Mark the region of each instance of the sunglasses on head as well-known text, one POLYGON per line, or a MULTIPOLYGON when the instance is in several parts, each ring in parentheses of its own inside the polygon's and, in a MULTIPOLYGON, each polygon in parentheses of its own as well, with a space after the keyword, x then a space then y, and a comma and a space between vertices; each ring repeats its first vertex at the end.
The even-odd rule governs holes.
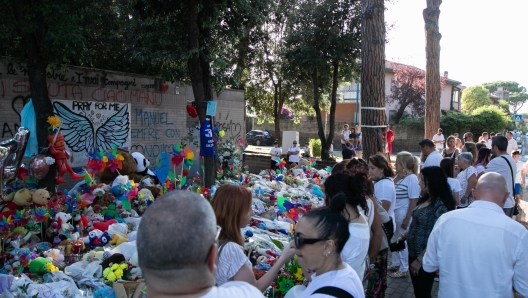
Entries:
POLYGON ((313 244, 321 241, 325 241, 329 239, 311 238, 299 238, 299 236, 298 235, 294 235, 294 242, 297 249, 301 249, 299 248, 304 244, 313 244))

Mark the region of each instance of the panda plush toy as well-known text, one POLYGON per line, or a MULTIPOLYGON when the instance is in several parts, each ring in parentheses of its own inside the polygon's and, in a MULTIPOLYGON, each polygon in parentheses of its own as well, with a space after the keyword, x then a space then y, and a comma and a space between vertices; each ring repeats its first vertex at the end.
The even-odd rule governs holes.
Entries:
POLYGON ((148 168, 150 164, 149 160, 144 157, 144 155, 138 152, 133 152, 131 154, 135 161, 137 165, 137 168, 136 173, 143 176, 148 176, 151 180, 150 182, 145 180, 141 181, 147 186, 150 186, 158 184, 159 182, 154 172, 153 172, 148 168))

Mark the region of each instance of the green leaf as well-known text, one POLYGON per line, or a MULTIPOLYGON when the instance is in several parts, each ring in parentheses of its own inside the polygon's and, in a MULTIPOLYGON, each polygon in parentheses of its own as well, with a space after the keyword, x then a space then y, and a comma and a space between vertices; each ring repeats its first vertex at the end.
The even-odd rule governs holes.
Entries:
POLYGON ((273 239, 269 236, 270 240, 281 250, 282 250, 284 246, 280 241, 273 239))

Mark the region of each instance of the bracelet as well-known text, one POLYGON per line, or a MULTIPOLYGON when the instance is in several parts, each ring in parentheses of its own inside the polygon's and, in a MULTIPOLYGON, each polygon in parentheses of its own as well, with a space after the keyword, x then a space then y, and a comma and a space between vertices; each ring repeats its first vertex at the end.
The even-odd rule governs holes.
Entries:
POLYGON ((419 255, 419 258, 418 256, 416 260, 421 264, 422 264, 422 259, 419 255))

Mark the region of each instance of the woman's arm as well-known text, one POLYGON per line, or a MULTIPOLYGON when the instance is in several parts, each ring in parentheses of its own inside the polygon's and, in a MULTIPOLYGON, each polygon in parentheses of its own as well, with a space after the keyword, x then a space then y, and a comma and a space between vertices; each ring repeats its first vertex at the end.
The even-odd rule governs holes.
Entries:
POLYGON ((475 188, 477 182, 477 178, 476 174, 472 174, 468 179, 468 186, 464 195, 461 199, 462 203, 465 203, 467 199, 470 195, 473 189, 474 188, 475 188))
POLYGON ((288 260, 292 258, 295 253, 295 249, 291 248, 291 243, 285 246, 280 257, 276 261, 274 265, 257 281, 251 268, 246 262, 233 277, 233 280, 238 281, 244 281, 258 288, 262 293, 269 287, 276 277, 282 267, 288 260))
POLYGON ((414 199, 410 199, 410 202, 405 219, 403 221, 401 226, 403 229, 407 229, 409 224, 409 222, 412 216, 412 212, 416 205, 418 200, 418 198, 412 198, 414 199))
POLYGON ((383 233, 382 229, 381 224, 381 219, 378 212, 377 208, 377 204, 373 201, 374 213, 374 218, 372 224, 371 231, 372 229, 372 236, 370 242, 369 248, 369 252, 370 262, 374 263, 377 255, 381 246, 382 239, 384 231, 383 233))
MULTIPOLYGON (((390 210, 391 203, 390 201, 384 200, 380 200, 381 203, 383 208, 388 212, 389 208, 390 210)), ((376 203, 375 205, 377 205, 376 203)))
POLYGON ((458 206, 460 203, 459 196, 459 192, 454 192, 455 204, 455 206, 458 206))

